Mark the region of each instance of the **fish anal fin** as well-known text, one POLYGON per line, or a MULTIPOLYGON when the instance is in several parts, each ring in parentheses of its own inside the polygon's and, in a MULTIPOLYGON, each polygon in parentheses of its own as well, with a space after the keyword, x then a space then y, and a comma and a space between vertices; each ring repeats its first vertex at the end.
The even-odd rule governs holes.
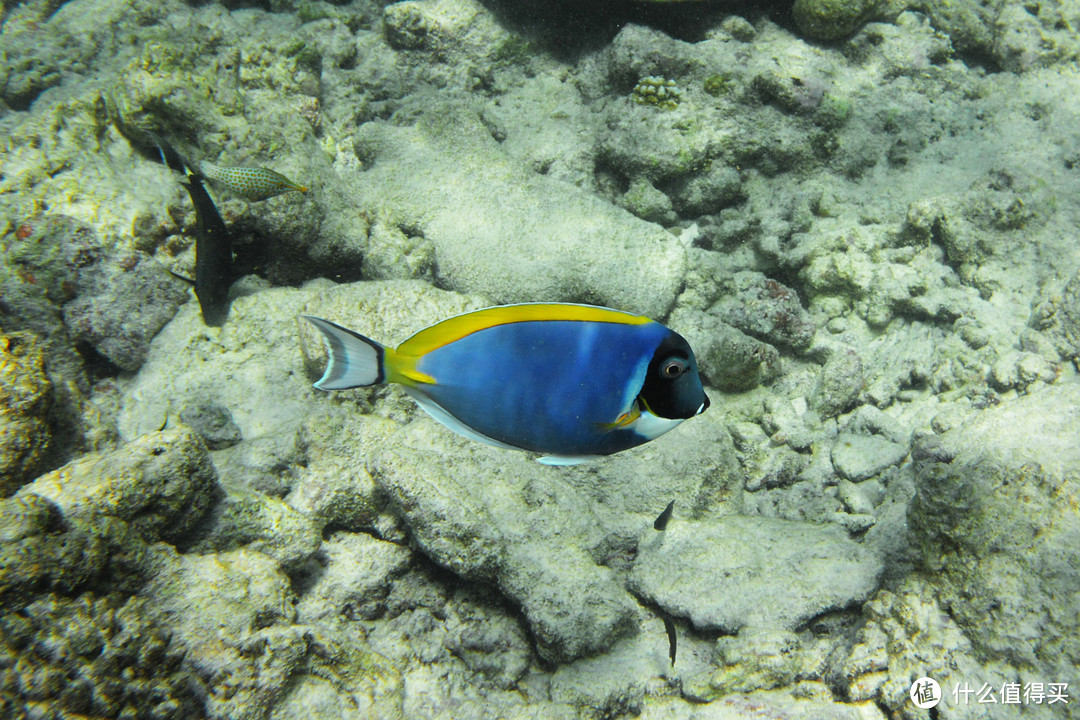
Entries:
POLYGON ((550 466, 567 466, 581 464, 597 458, 599 456, 558 456, 550 455, 537 458, 537 462, 550 466))

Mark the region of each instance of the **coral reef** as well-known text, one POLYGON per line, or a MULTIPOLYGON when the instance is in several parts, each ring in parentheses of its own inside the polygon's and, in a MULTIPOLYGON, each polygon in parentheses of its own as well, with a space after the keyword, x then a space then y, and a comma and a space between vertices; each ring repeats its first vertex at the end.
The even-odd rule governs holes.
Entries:
POLYGON ((32 495, 52 500, 67 519, 111 517, 122 520, 149 540, 163 539, 175 542, 189 533, 199 522, 214 500, 216 473, 204 446, 193 432, 183 427, 142 436, 113 452, 88 455, 43 476, 19 490, 19 496, 32 495))
POLYGON ((1038 350, 1046 360, 1056 361, 1060 358, 1075 361, 1080 355, 1080 273, 1070 279, 1059 292, 1048 293, 1034 308, 1029 322, 1040 332, 1030 334, 1028 343, 1032 350, 1038 350))
POLYGON ((866 20, 877 12, 879 5, 889 5, 878 0, 860 0, 856 2, 848 2, 832 0, 795 0, 792 11, 796 23, 800 31, 809 38, 820 40, 835 40, 848 36, 861 27, 866 20))
POLYGON ((203 699, 206 691, 204 681, 183 663, 184 653, 156 623, 144 600, 113 595, 100 596, 88 592, 71 599, 53 594, 43 596, 16 613, 6 614, 0 619, 0 712, 14 720, 33 717, 121 717, 142 720, 176 720, 207 717, 203 699))
POLYGON ((69 596, 94 587, 100 581, 105 591, 130 591, 138 587, 145 578, 149 568, 146 544, 124 522, 111 518, 95 518, 93 522, 64 519, 57 507, 39 495, 27 494, 22 496, 4 499, 2 503, 0 546, 0 600, 6 608, 16 609, 29 603, 37 593, 55 591, 69 596))
POLYGON ((44 357, 37 339, 28 332, 7 336, 0 336, 0 428, 0 496, 10 495, 28 479, 34 478, 43 461, 49 445, 51 434, 47 416, 53 400, 52 385, 44 371, 44 357))
POLYGON ((1076 56, 1080 51, 1076 30, 1078 19, 1077 10, 1066 3, 1049 3, 1028 8, 1019 3, 1006 2, 988 5, 977 2, 912 2, 911 6, 927 13, 935 26, 948 36, 957 51, 971 57, 983 56, 1002 69, 1012 71, 1022 71, 1043 66, 1051 66, 1076 56))
POLYGON ((465 103, 432 100, 417 110, 416 122, 407 128, 374 121, 361 127, 354 141, 366 167, 358 201, 378 208, 383 219, 421 236, 434 247, 436 283, 466 293, 479 293, 495 303, 555 300, 585 301, 622 308, 653 317, 664 317, 672 307, 685 271, 685 248, 666 232, 572 186, 526 171, 509 161, 475 113, 465 103), (610 238, 619 238, 619 253, 611 253, 610 238), (463 177, 457 168, 465 166, 476 171, 463 177))
MULTIPOLYGON (((868 622, 858 632, 850 649, 833 656, 828 673, 839 680, 853 701, 873 699, 880 706, 901 717, 919 717, 910 704, 911 677, 933 677, 940 683, 945 697, 951 699, 955 691, 978 691, 990 686, 997 704, 993 717, 1010 718, 1068 718, 1068 709, 1041 702, 1007 703, 1001 689, 1011 686, 1019 693, 1037 683, 1046 683, 1041 674, 1028 668, 1015 668, 999 662, 980 659, 969 639, 936 599, 928 578, 911 577, 894 591, 882 591, 863 607, 868 622)), ((979 717, 982 712, 976 703, 951 702, 944 700, 940 717, 956 718, 979 717)))
POLYGON ((4 261, 24 283, 41 287, 49 301, 61 306, 63 321, 73 341, 87 344, 103 357, 124 370, 135 371, 141 365, 151 338, 174 314, 187 295, 185 285, 138 251, 119 252, 109 248, 91 227, 67 216, 52 215, 35 219, 27 235, 7 245, 4 261))
POLYGON ((227 409, 211 402, 187 406, 180 410, 179 417, 180 422, 189 427, 199 435, 209 450, 218 450, 232 446, 242 441, 242 433, 233 420, 227 409))
POLYGON ((682 98, 682 93, 674 81, 658 76, 647 76, 639 79, 632 92, 631 99, 636 103, 644 105, 650 105, 669 110, 677 108, 682 98))

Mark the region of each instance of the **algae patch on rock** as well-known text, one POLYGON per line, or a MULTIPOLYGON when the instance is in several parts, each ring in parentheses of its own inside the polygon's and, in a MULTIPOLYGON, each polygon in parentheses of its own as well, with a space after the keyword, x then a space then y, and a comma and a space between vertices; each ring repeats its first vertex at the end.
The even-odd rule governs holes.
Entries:
POLYGON ((793 9, 794 18, 800 30, 809 37, 821 40, 836 40, 851 34, 861 25, 879 4, 879 0, 796 0, 793 9))
POLYGON ((91 518, 102 516, 114 517, 129 523, 149 540, 163 539, 174 541, 182 537, 199 522, 212 501, 217 477, 204 445, 190 429, 182 427, 143 436, 113 452, 90 455, 43 476, 21 490, 20 495, 32 494, 47 498, 56 503, 66 517, 91 518))
POLYGON ((47 417, 53 398, 52 385, 45 372, 44 356, 36 338, 26 333, 0 337, 0 496, 11 494, 39 468, 49 447, 50 433, 47 417))

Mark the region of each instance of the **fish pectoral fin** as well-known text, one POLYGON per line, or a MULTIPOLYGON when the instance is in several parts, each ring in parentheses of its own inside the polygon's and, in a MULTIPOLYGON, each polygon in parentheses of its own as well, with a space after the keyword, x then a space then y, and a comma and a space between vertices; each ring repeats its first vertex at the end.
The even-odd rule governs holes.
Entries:
POLYGON ((639 405, 635 402, 628 411, 619 416, 614 422, 602 423, 595 423, 599 430, 604 432, 608 432, 629 427, 641 416, 639 405))
POLYGON ((183 281, 187 283, 192 286, 195 286, 195 281, 192 279, 178 273, 172 270, 169 270, 169 273, 178 279, 183 281))
POLYGON ((613 431, 625 426, 622 421, 625 416, 622 416, 614 422, 606 423, 608 422, 602 422, 592 423, 598 432, 604 433, 613 431))

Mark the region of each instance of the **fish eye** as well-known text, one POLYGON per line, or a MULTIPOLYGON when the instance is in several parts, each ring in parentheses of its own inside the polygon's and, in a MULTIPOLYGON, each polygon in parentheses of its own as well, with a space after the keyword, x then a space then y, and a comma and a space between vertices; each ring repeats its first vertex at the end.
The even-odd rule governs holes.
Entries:
POLYGON ((685 361, 679 358, 672 357, 664 361, 660 368, 661 377, 668 379, 673 379, 685 372, 687 365, 685 361))

